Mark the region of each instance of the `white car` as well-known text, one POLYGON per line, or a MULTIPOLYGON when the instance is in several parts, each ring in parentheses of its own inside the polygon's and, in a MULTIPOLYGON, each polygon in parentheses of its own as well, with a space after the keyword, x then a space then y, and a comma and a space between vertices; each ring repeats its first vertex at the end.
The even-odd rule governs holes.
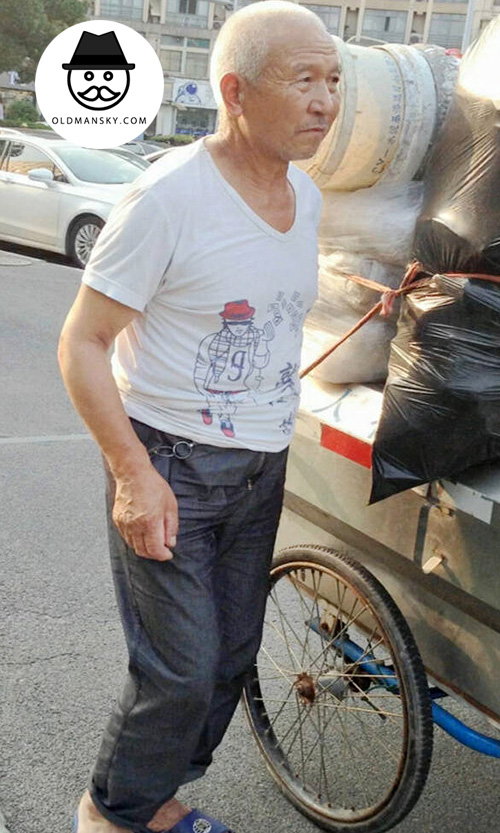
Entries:
POLYGON ((119 154, 112 151, 87 149, 59 138, 42 138, 17 131, 0 128, 0 239, 65 254, 72 258, 77 265, 83 268, 114 204, 122 197, 149 163, 137 156, 119 154))

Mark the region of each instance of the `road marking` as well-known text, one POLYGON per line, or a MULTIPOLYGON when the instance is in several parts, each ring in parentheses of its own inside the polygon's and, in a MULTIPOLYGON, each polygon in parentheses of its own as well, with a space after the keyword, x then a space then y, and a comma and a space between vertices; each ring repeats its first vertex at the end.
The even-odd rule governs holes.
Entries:
POLYGON ((70 434, 66 435, 47 435, 37 436, 15 437, 0 437, 0 445, 21 444, 60 442, 87 440, 92 440, 91 436, 87 434, 70 434))

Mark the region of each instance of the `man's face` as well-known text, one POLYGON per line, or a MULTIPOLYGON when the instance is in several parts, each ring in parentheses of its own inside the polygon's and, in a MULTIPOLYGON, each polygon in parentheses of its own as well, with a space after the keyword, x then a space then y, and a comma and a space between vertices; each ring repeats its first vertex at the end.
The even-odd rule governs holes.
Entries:
POLYGON ((242 81, 243 126, 250 141, 286 162, 312 157, 338 114, 340 103, 338 88, 340 69, 338 53, 332 38, 313 22, 298 23, 294 21, 291 26, 286 26, 285 31, 272 38, 272 45, 268 60, 258 81, 254 84, 242 81))
POLYGON ((122 69, 105 69, 101 70, 93 69, 85 70, 72 70, 68 72, 68 85, 71 93, 75 100, 89 109, 98 110, 108 109, 119 103, 124 97, 129 88, 130 80, 130 74, 128 70, 122 69))
POLYGON ((248 330, 253 320, 248 319, 242 322, 234 321, 225 321, 225 323, 228 328, 229 332, 236 336, 240 337, 244 335, 248 330))

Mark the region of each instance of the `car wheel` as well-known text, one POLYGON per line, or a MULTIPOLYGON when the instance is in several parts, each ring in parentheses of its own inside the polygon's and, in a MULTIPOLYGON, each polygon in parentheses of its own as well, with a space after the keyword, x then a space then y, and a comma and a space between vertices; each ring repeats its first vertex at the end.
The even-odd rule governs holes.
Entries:
POLYGON ((75 221, 68 235, 68 254, 78 267, 84 268, 89 260, 91 252, 104 225, 104 223, 99 217, 88 215, 79 218, 75 221))

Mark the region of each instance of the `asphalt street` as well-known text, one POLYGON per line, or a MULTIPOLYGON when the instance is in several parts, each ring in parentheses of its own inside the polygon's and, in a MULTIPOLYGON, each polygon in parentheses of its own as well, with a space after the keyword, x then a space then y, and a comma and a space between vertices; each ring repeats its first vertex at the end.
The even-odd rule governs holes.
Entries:
MULTIPOLYGON (((119 688, 126 663, 124 643, 115 609, 107 560, 103 505, 103 485, 98 452, 68 400, 57 370, 56 351, 58 333, 77 290, 81 273, 74 268, 29 254, 0 250, 0 492, 0 804, 10 833, 69 833, 76 801, 84 789, 107 714, 119 688)), ((318 828, 302 817, 278 791, 268 775, 240 710, 224 741, 210 774, 202 781, 182 789, 181 798, 230 823, 236 833, 311 833, 318 828)), ((397 828, 400 833, 492 832, 497 830, 500 805, 500 762, 470 752, 436 729, 435 752, 429 782, 417 807, 397 828)), ((484 730, 488 729, 468 710, 460 707, 456 712, 484 730)), ((376 749, 365 749, 376 767, 376 749)))

